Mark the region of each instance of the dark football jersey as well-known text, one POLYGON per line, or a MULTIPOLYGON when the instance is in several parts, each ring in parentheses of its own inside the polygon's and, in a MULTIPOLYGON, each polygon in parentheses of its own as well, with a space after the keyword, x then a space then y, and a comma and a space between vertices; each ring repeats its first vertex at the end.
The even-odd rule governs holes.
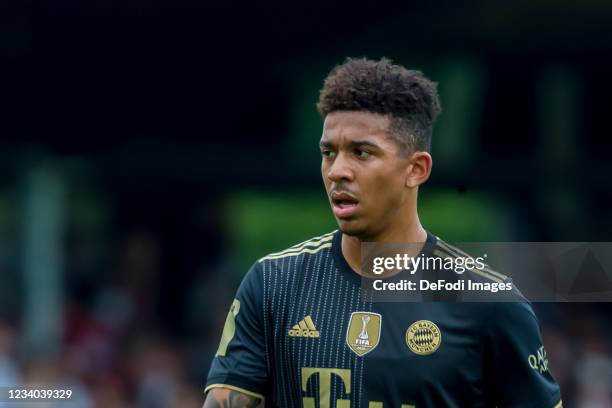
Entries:
MULTIPOLYGON (((373 301, 373 293, 363 288, 361 277, 349 267, 341 252, 341 231, 336 231, 262 258, 253 265, 242 282, 228 314, 221 341, 208 376, 206 390, 217 387, 236 389, 246 394, 265 398, 266 407, 344 408, 505 407, 561 407, 560 390, 550 373, 537 319, 529 303, 522 298, 505 302, 391 302, 373 301)), ((428 256, 458 256, 455 248, 428 233, 428 256)), ((504 276, 492 271, 477 271, 473 278, 481 282, 506 282, 504 276)))

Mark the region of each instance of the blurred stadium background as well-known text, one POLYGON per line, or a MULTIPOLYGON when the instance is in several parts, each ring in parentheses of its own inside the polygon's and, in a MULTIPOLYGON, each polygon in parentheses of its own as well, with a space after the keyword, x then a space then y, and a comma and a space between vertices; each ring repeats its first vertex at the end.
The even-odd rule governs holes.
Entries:
MULTIPOLYGON (((433 136, 434 174, 421 193, 422 220, 427 228, 450 241, 612 241, 612 139, 610 135, 612 80, 612 3, 596 0, 487 2, 423 2, 399 5, 302 3, 288 10, 271 3, 164 1, 82 2, 66 0, 1 5, 0 66, 0 385, 41 384, 69 385, 78 395, 79 407, 199 407, 203 401, 202 388, 234 291, 250 264, 263 255, 335 228, 320 182, 318 144, 322 125, 314 106, 324 75, 347 56, 388 57, 411 68, 419 69, 438 82, 444 110, 433 136)), ((560 382, 566 407, 612 407, 612 306, 593 304, 537 304, 552 372, 560 382)))

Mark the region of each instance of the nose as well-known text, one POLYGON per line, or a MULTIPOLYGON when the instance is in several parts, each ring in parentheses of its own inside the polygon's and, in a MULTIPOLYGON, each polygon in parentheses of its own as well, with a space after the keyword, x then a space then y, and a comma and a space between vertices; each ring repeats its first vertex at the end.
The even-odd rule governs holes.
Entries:
POLYGON ((354 177, 354 173, 351 167, 350 162, 346 154, 340 151, 337 156, 329 166, 327 170, 327 176, 329 180, 333 182, 348 181, 352 181, 354 177))

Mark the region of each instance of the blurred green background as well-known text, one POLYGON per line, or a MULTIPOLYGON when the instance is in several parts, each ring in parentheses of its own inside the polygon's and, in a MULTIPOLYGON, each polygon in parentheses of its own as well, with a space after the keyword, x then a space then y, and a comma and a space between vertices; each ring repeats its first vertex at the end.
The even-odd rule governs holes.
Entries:
MULTIPOLYGON (((612 228, 612 139, 609 135, 612 83, 612 5, 602 1, 434 2, 397 5, 311 2, 291 6, 269 3, 169 1, 67 1, 2 5, 0 90, 0 384, 71 384, 79 393, 78 407, 193 407, 202 405, 202 387, 230 302, 243 274, 257 258, 336 228, 320 181, 318 144, 322 122, 314 108, 325 74, 348 56, 388 57, 439 82, 443 111, 433 133, 433 176, 420 191, 420 218, 427 229, 449 241, 609 241, 612 228)), ((611 314, 609 304, 536 304, 554 373, 562 387, 566 407, 612 406, 611 314)))

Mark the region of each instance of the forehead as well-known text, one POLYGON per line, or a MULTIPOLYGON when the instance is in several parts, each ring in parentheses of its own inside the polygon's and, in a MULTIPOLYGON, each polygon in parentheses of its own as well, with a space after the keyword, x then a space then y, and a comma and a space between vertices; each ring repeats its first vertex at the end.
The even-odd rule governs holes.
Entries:
POLYGON ((323 128, 323 139, 327 140, 332 139, 352 139, 356 137, 362 138, 367 137, 385 137, 388 135, 389 119, 386 115, 360 111, 337 111, 331 113, 326 116, 323 128))

